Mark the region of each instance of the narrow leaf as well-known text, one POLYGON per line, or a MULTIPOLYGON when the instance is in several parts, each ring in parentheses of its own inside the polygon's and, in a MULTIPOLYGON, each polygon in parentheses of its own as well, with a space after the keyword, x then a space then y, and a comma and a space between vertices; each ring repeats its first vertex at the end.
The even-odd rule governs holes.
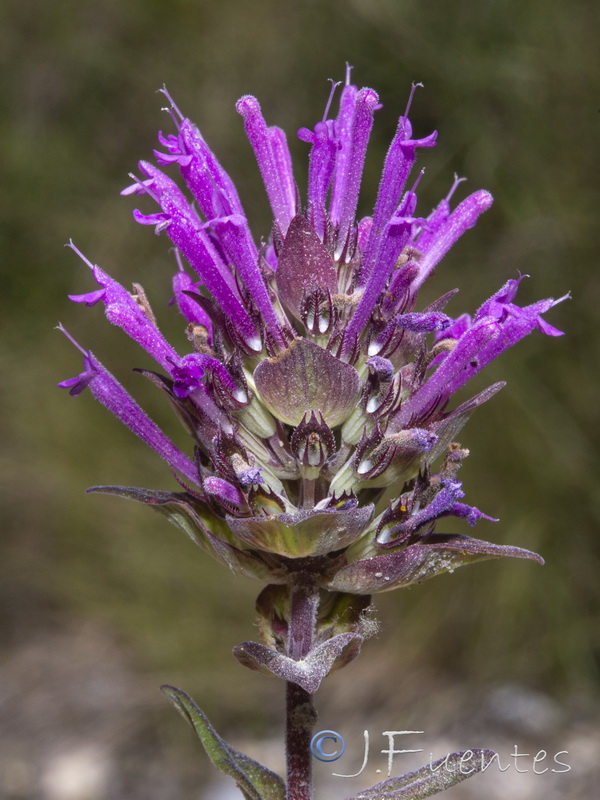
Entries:
POLYGON ((485 770, 491 763, 496 754, 491 750, 476 748, 448 755, 415 771, 396 778, 391 778, 363 791, 349 800, 422 800, 447 789, 473 775, 485 770))
POLYGON ((202 711, 184 691, 165 684, 160 689, 196 731, 213 765, 223 773, 233 777, 246 800, 285 800, 285 784, 280 776, 247 756, 234 749, 218 735, 202 711))

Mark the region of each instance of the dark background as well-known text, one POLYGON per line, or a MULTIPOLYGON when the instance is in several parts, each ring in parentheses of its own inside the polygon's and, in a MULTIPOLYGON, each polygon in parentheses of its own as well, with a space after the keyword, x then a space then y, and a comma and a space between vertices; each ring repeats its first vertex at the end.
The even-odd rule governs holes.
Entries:
POLYGON ((472 452, 462 472, 468 500, 501 522, 480 524, 478 536, 537 550, 547 559, 544 569, 527 562, 491 562, 377 601, 383 628, 357 662, 321 690, 322 726, 395 727, 399 711, 434 730, 504 686, 549 702, 571 726, 585 724, 597 701, 600 652, 598 437, 598 121, 600 113, 597 8, 593 2, 561 3, 556 0, 457 2, 402 0, 234 0, 222 4, 185 0, 70 0, 54 3, 8 0, 0 29, 1 101, 0 128, 1 220, 2 512, 0 619, 3 677, 0 791, 5 798, 199 797, 195 745, 154 688, 166 680, 188 689, 232 738, 259 740, 280 737, 279 685, 243 670, 229 654, 230 646, 256 636, 252 608, 258 585, 226 573, 149 510, 119 500, 82 494, 87 486, 107 482, 167 489, 173 482, 164 464, 86 395, 74 401, 53 385, 80 372, 80 357, 53 327, 60 321, 122 380, 183 446, 184 440, 157 395, 130 369, 149 360, 103 319, 101 310, 73 306, 65 296, 93 288, 87 271, 63 245, 71 237, 85 253, 123 283, 143 282, 166 334, 181 342, 181 322, 166 308, 173 265, 166 239, 132 222, 131 199, 118 197, 138 159, 150 157, 158 128, 170 129, 157 89, 165 82, 180 107, 198 124, 234 178, 257 236, 269 230, 269 210, 234 101, 245 92, 259 96, 267 121, 287 130, 301 188, 305 186, 307 146, 295 139, 294 131, 321 118, 331 77, 342 79, 346 60, 354 64, 354 82, 377 89, 384 106, 377 114, 365 175, 361 213, 371 209, 383 158, 413 80, 423 81, 411 114, 417 136, 439 129, 438 147, 419 156, 427 171, 420 187, 420 212, 425 213, 448 191, 454 171, 469 178, 461 193, 487 187, 495 196, 494 206, 443 262, 429 291, 431 298, 460 285, 450 313, 474 309, 509 277, 528 272, 518 297, 523 303, 572 291, 573 298, 548 316, 567 336, 553 340, 536 333, 489 368, 480 387, 505 378, 508 388, 477 412, 460 439, 472 452), (78 748, 88 753, 88 774, 97 747, 109 765, 96 788, 68 795, 58 767, 78 748))

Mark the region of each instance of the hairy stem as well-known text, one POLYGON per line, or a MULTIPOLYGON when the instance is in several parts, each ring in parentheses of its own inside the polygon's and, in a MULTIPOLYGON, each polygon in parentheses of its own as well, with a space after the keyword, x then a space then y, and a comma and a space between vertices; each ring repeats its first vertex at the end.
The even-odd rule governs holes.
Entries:
POLYGON ((311 695, 295 683, 287 682, 287 691, 286 745, 287 753, 287 800, 312 800, 312 757, 310 749, 313 728, 316 721, 316 713, 314 709, 311 695))
MULTIPOLYGON (((287 800, 312 800, 312 758, 310 748, 313 727, 317 718, 311 695, 295 683, 288 682, 286 692, 286 744, 287 766, 287 800)), ((307 656, 314 643, 316 620, 319 598, 318 590, 307 575, 298 575, 291 588, 288 640, 288 656, 298 662, 307 656)))

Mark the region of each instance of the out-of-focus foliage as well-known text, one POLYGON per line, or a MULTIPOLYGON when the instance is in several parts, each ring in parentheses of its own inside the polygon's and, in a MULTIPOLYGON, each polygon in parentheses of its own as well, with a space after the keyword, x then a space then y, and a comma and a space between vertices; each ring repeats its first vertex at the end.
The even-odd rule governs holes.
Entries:
POLYGON ((178 103, 200 127, 239 186, 255 232, 269 232, 268 207, 234 101, 245 92, 259 96, 268 121, 289 131, 299 179, 304 184, 307 146, 294 140, 295 129, 321 118, 329 87, 327 77, 342 78, 346 59, 355 66, 355 82, 378 89, 384 105, 376 119, 364 186, 371 205, 382 160, 413 79, 423 81, 411 113, 418 136, 439 129, 439 145, 418 159, 427 169, 421 188, 422 212, 449 188, 454 171, 469 178, 469 189, 488 188, 496 204, 445 260, 432 283, 438 294, 460 285, 461 307, 475 308, 507 279, 525 271, 533 277, 521 288, 524 301, 573 291, 573 301, 557 308, 550 321, 568 333, 554 342, 535 334, 487 370, 486 383, 507 379, 509 387, 476 414, 460 440, 473 453, 463 471, 468 500, 502 521, 479 535, 539 551, 548 561, 543 569, 528 563, 490 563, 380 601, 384 632, 361 656, 365 662, 384 650, 397 650, 397 675, 409 663, 429 664, 484 683, 512 679, 564 694, 590 690, 600 660, 598 422, 597 377, 600 280, 597 268, 598 156, 597 8, 590 2, 420 2, 416 0, 232 0, 225 4, 188 0, 7 0, 0 30, 2 109, 0 120, 2 319, 2 511, 0 635, 6 643, 22 640, 32 628, 65 615, 95 618, 113 627, 137 650, 146 670, 207 698, 207 711, 226 702, 232 714, 255 709, 267 682, 240 672, 228 649, 249 634, 256 585, 235 578, 194 551, 177 532, 142 508, 111 498, 82 495, 88 485, 110 482, 167 489, 173 482, 165 467, 87 395, 74 402, 53 384, 80 371, 79 357, 52 328, 59 320, 111 368, 177 439, 177 427, 155 391, 129 369, 147 365, 147 358, 104 321, 101 310, 72 307, 64 295, 92 289, 86 269, 61 245, 70 238, 92 259, 124 283, 142 282, 170 339, 183 343, 182 324, 167 305, 174 262, 166 241, 132 222, 130 201, 117 195, 139 158, 150 158, 157 129, 170 127, 155 90, 165 82, 178 103))

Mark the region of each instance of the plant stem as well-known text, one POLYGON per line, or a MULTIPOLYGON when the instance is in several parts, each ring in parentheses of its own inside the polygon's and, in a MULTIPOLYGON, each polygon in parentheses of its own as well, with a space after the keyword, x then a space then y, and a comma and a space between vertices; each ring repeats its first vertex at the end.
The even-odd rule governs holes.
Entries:
MULTIPOLYGON (((310 748, 313 727, 317 718, 311 695, 295 683, 288 682, 286 693, 286 744, 287 766, 287 800, 312 800, 312 758, 310 748)), ((298 662, 307 656, 313 646, 319 597, 319 592, 308 575, 298 574, 291 588, 288 639, 288 656, 298 662)))
POLYGON ((287 687, 286 749, 287 753, 287 800, 312 800, 312 758, 310 747, 313 727, 316 721, 316 714, 312 702, 312 697, 306 691, 296 684, 288 682, 287 687))

